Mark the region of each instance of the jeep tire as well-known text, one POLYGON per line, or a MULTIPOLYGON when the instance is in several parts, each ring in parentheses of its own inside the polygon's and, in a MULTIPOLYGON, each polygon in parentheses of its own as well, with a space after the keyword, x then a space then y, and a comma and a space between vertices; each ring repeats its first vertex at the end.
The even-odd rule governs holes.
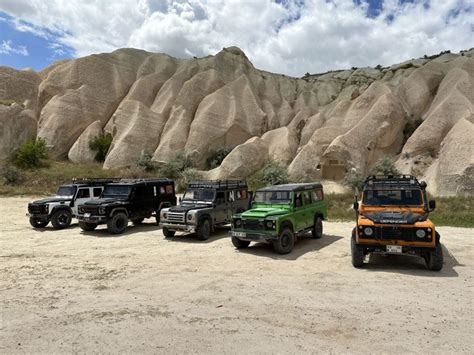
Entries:
POLYGON ((250 241, 242 240, 234 236, 231 237, 232 241, 232 244, 238 249, 242 249, 246 248, 250 245, 250 241))
POLYGON ((139 225, 143 223, 144 219, 145 218, 135 218, 137 219, 133 219, 132 222, 135 225, 139 225))
POLYGON ((163 227, 162 231, 164 236, 166 237, 164 238, 170 238, 174 237, 176 232, 168 229, 169 228, 163 227))
POLYGON ((443 265, 443 256, 442 247, 440 243, 438 242, 434 251, 430 251, 425 260, 426 260, 426 264, 428 269, 432 271, 439 271, 442 269, 443 265))
POLYGON ((93 231, 97 226, 97 224, 96 223, 92 223, 83 221, 79 221, 78 223, 80 228, 85 231, 93 231))
POLYGON ((312 230, 312 238, 315 239, 320 239, 323 235, 323 226, 321 217, 317 216, 316 216, 314 220, 314 224, 312 230))
POLYGON ((46 225, 50 222, 47 220, 42 219, 33 216, 29 218, 29 221, 32 227, 33 226, 35 228, 42 228, 46 227, 46 225))
POLYGON ((293 249, 295 241, 295 236, 293 232, 290 228, 287 227, 282 230, 277 240, 273 241, 273 247, 276 252, 280 254, 286 254, 290 253, 293 249))
POLYGON ((54 212, 51 218, 51 222, 54 228, 57 229, 62 229, 66 228, 70 225, 72 220, 72 216, 70 212, 66 209, 62 209, 55 212, 54 212))
POLYGON ((108 220, 107 225, 107 229, 109 233, 114 234, 120 234, 124 232, 127 227, 128 223, 128 218, 126 214, 122 212, 119 212, 115 214, 108 220))
POLYGON ((351 255, 352 265, 357 268, 359 268, 363 266, 364 260, 365 259, 364 250, 356 244, 356 241, 355 230, 353 230, 351 240, 351 255))
POLYGON ((204 218, 199 224, 196 231, 198 239, 201 240, 205 240, 209 239, 211 231, 211 226, 210 222, 208 218, 204 218))

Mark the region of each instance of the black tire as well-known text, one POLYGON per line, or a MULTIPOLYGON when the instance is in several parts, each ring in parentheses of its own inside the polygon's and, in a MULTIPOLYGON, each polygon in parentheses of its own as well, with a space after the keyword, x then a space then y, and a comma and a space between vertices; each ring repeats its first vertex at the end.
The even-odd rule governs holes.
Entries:
POLYGON ((442 269, 443 265, 443 256, 442 247, 440 243, 438 242, 434 251, 430 252, 427 256, 426 261, 427 268, 432 271, 439 271, 442 269))
POLYGON ((246 248, 250 245, 250 241, 242 240, 234 236, 231 237, 232 241, 232 244, 238 249, 242 249, 246 248))
POLYGON ((92 223, 83 221, 79 221, 78 223, 80 228, 85 231, 93 231, 97 226, 97 224, 96 223, 92 223))
POLYGON ((109 233, 114 234, 120 234, 124 232, 127 227, 128 223, 128 218, 126 214, 122 212, 118 212, 112 216, 113 217, 109 219, 107 223, 107 229, 109 233))
POLYGON ((198 239, 201 240, 205 240, 209 239, 211 231, 211 224, 208 218, 204 218, 199 224, 196 231, 198 239))
POLYGON ((72 216, 70 212, 64 208, 53 213, 52 217, 51 218, 51 223, 55 229, 62 229, 66 228, 70 226, 72 220, 72 216))
POLYGON ((357 268, 359 268, 363 266, 365 257, 364 252, 364 250, 356 244, 355 231, 352 232, 351 243, 351 253, 352 265, 357 268))
POLYGON ((323 226, 321 217, 317 216, 316 218, 315 216, 314 224, 312 230, 312 238, 315 239, 320 239, 323 235, 323 226))
POLYGON ((169 228, 163 227, 163 229, 162 230, 165 237, 166 238, 170 238, 174 237, 176 232, 168 229, 169 228))
POLYGON ((143 223, 144 219, 145 218, 135 218, 137 219, 133 219, 132 221, 134 225, 139 225, 143 223))
POLYGON ((278 238, 278 240, 273 241, 273 247, 276 252, 280 254, 286 254, 290 253, 293 249, 295 242, 295 237, 293 231, 289 228, 288 227, 283 229, 278 238))
POLYGON ((49 222, 48 220, 41 219, 32 216, 32 217, 29 218, 29 221, 32 227, 33 226, 35 228, 42 228, 46 227, 49 222))

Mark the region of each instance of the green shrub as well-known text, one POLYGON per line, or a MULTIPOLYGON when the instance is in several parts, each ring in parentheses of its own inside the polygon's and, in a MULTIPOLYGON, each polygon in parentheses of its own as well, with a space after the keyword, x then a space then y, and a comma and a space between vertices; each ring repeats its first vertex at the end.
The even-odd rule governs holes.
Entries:
POLYGON ((160 175, 172 179, 176 179, 180 178, 181 173, 187 169, 193 167, 193 162, 190 154, 183 150, 182 151, 178 151, 172 159, 164 164, 160 168, 160 175))
POLYGON ((361 172, 357 169, 355 168, 351 168, 353 169, 349 170, 344 179, 343 184, 348 187, 355 191, 356 189, 360 191, 362 189, 364 181, 364 177, 361 172))
POLYGON ((185 189, 191 181, 198 180, 202 179, 202 177, 198 170, 197 170, 193 168, 187 168, 178 175, 180 175, 176 183, 176 189, 179 193, 180 192, 184 191, 185 189))
POLYGON ((20 172, 20 171, 16 169, 13 167, 8 166, 3 169, 2 170, 1 175, 4 180, 4 184, 6 185, 10 185, 12 186, 17 185, 23 181, 23 177, 20 172))
POLYGON ((222 162, 225 158, 235 147, 233 146, 225 146, 219 148, 215 150, 211 150, 207 159, 206 160, 206 164, 208 168, 209 169, 213 169, 221 165, 222 162))
POLYGON ((105 161, 106 156, 112 142, 113 138, 111 134, 107 133, 108 134, 101 134, 95 137, 89 142, 89 146, 91 150, 96 152, 95 159, 96 161, 101 162, 105 161))
POLYGON ((270 185, 275 185, 288 183, 288 175, 287 168, 282 164, 278 162, 274 161, 269 161, 264 167, 262 173, 262 180, 265 184, 270 185))
POLYGON ((389 175, 399 175, 400 173, 396 168, 391 158, 387 156, 384 157, 377 161, 372 169, 372 173, 374 174, 389 175))
POLYGON ((32 168, 37 168, 45 165, 45 161, 48 157, 48 153, 47 149, 46 142, 43 138, 39 138, 35 139, 29 139, 25 141, 22 145, 14 154, 13 158, 13 162, 16 166, 27 169, 32 168))
POLYGON ((140 168, 145 171, 153 171, 157 168, 155 164, 152 160, 153 155, 147 152, 142 152, 136 163, 136 165, 140 168))

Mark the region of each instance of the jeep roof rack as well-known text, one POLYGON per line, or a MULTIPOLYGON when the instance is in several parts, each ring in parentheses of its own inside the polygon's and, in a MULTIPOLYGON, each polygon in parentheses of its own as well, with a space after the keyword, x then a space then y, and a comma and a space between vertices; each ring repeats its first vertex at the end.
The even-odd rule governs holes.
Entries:
POLYGON ((73 178, 72 180, 72 184, 81 184, 96 185, 109 183, 116 182, 120 180, 120 178, 73 178))
POLYGON ((426 183, 418 181, 416 177, 411 175, 371 175, 366 178, 364 185, 364 189, 379 188, 398 188, 415 187, 419 187, 423 188, 426 187, 426 183))
POLYGON ((157 183, 169 183, 174 184, 174 181, 170 179, 166 178, 122 178, 114 182, 114 183, 123 184, 131 184, 142 183, 146 185, 146 184, 157 183))
POLYGON ((231 189, 238 188, 247 187, 247 182, 244 180, 201 180, 197 181, 191 181, 188 185, 189 188, 200 188, 231 189))

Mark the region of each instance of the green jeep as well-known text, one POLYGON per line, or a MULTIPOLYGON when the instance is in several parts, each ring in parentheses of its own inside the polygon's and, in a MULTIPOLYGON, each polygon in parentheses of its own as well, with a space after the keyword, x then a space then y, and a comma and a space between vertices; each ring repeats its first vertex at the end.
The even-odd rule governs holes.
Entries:
POLYGON ((272 243, 275 251, 281 254, 287 254, 291 252, 296 240, 296 236, 311 231, 313 238, 321 238, 323 233, 322 221, 327 218, 327 207, 324 199, 323 186, 318 183, 300 183, 270 186, 256 191, 253 197, 251 209, 233 216, 231 235, 233 245, 238 249, 247 248, 251 241, 272 243))

